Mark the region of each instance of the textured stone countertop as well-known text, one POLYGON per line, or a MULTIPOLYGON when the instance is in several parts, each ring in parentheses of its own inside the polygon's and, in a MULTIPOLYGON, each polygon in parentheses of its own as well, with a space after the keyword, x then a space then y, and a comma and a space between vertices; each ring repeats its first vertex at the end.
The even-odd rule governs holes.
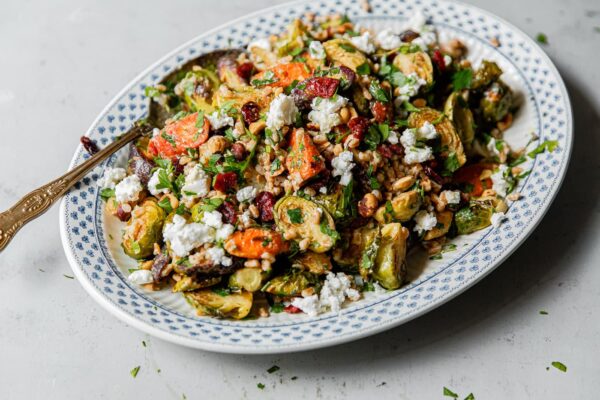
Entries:
MULTIPOLYGON (((508 20, 533 37, 541 31, 549 37, 546 49, 566 82, 573 103, 576 140, 571 164, 563 188, 538 229, 509 260, 472 289, 432 312, 405 325, 376 336, 329 349, 279 356, 234 356, 195 351, 152 338, 115 319, 86 294, 77 281, 63 277, 71 272, 59 238, 58 206, 24 228, 0 258, 0 399, 174 399, 237 398, 319 398, 441 399, 444 385, 465 396, 472 391, 477 399, 597 399, 600 373, 600 199, 600 3, 596 0, 488 0, 471 2, 508 20), (566 373, 548 367, 552 361, 561 361, 569 367, 566 373), (142 366, 136 380, 128 372, 136 365, 142 366), (275 363, 282 369, 271 375, 265 371, 275 363), (267 385, 263 391, 256 388, 259 381, 267 385)), ((137 73, 176 46, 213 26, 281 1, 253 0, 142 2, 57 0, 0 2, 0 209, 7 208, 26 192, 65 172, 79 138, 107 102, 137 73)))

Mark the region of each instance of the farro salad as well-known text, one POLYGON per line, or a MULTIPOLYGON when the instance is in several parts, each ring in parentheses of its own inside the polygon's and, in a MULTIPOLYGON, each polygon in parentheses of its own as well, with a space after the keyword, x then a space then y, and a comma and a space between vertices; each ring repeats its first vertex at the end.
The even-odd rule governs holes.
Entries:
POLYGON ((557 146, 549 141, 532 150, 512 150, 502 138, 517 108, 514 92, 501 80, 502 71, 495 62, 483 60, 476 68, 467 59, 468 49, 458 40, 439 44, 434 27, 418 12, 401 32, 360 30, 346 16, 306 16, 293 22, 283 34, 253 41, 245 51, 227 53, 210 67, 194 66, 177 72, 167 83, 147 88, 145 94, 172 114, 165 126, 131 146, 127 168, 107 168, 99 182, 107 213, 125 222, 121 248, 140 265, 129 273, 129 281, 149 289, 180 291, 199 314, 236 319, 266 316, 274 312, 317 314, 329 311, 338 312, 344 303, 360 299, 365 291, 396 290, 406 283, 408 249, 421 245, 436 259, 452 238, 502 223, 508 202, 520 198, 513 191, 526 172, 519 165, 529 156, 557 146))

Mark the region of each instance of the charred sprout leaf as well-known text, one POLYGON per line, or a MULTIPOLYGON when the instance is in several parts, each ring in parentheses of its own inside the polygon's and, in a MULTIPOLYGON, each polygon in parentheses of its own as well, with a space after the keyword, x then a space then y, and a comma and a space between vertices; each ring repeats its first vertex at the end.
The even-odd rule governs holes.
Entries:
POLYGON ((406 275, 406 240, 410 232, 399 223, 391 223, 384 225, 381 229, 381 241, 378 249, 372 274, 374 279, 385 289, 392 290, 399 288, 402 284, 406 275))
POLYGON ((267 276, 268 278, 269 273, 264 271, 260 268, 252 268, 247 267, 236 270, 233 274, 230 275, 229 279, 228 286, 233 289, 243 289, 249 292, 254 292, 258 291, 262 287, 263 281, 267 276))
POLYGON ((185 292, 183 293, 189 303, 197 309, 200 314, 221 317, 226 317, 236 319, 242 319, 248 315, 252 306, 253 295, 249 292, 242 291, 238 293, 230 293, 224 288, 220 293, 216 293, 214 289, 202 289, 197 291, 185 292))
POLYGON ((500 80, 492 83, 484 93, 483 97, 481 98, 480 105, 484 118, 489 122, 495 123, 503 119, 508 113, 513 104, 513 99, 514 101, 512 90, 504 83, 500 80))
POLYGON ((303 290, 309 287, 314 287, 319 284, 319 280, 317 276, 305 271, 299 271, 291 271, 284 275, 277 276, 266 283, 260 290, 264 292, 279 296, 295 296, 300 295, 303 290))
POLYGON ((473 71, 470 69, 462 69, 455 72, 452 77, 452 84, 454 91, 458 91, 470 88, 473 77, 473 71))

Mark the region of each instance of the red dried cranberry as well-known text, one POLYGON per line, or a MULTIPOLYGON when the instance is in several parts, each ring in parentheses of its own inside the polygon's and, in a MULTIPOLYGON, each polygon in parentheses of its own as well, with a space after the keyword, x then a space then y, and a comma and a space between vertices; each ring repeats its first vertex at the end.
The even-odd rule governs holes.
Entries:
POLYGON ((443 184, 443 178, 429 165, 424 165, 423 167, 423 171, 428 177, 434 181, 439 184, 443 184))
POLYGON ((400 156, 403 156, 404 154, 404 148, 402 145, 396 144, 390 144, 389 147, 392 152, 400 156))
POLYGON ((246 155, 246 150, 245 146, 241 143, 237 142, 232 145, 231 150, 232 154, 237 161, 241 161, 245 159, 246 155))
POLYGON ((225 173, 220 173, 216 175, 215 182, 213 186, 215 190, 222 191, 220 192, 225 192, 229 191, 233 189, 237 182, 237 174, 234 172, 223 172, 225 173))
POLYGON ((303 89, 295 88, 291 91, 291 95, 293 99, 295 104, 300 111, 309 110, 312 99, 303 89))
POLYGON ((368 128, 369 124, 367 119, 363 117, 360 116, 353 118, 348 122, 348 127, 350 128, 353 137, 359 140, 362 140, 368 128))
POLYGON ((274 195, 271 193, 266 191, 262 191, 257 195, 255 199, 255 203, 259 210, 260 215, 260 219, 264 222, 268 222, 273 220, 274 218, 273 212, 275 203, 274 195))
POLYGON ((390 145, 384 144, 377 146, 377 151, 385 158, 391 158, 393 154, 389 146, 390 145))
POLYGON ((309 79, 305 82, 305 86, 304 90, 309 97, 318 97, 327 98, 331 97, 335 94, 340 82, 338 79, 331 78, 327 77, 315 77, 309 79))
POLYGON ((246 62, 241 64, 237 66, 236 71, 238 75, 242 78, 246 80, 249 80, 252 75, 254 69, 254 65, 250 62, 246 62))
POLYGON ((443 54, 438 50, 434 50, 432 57, 432 60, 436 65, 440 73, 444 73, 446 69, 446 65, 445 63, 443 54))
POLYGON ((116 213, 116 217, 120 220, 124 222, 128 221, 131 215, 131 208, 128 204, 127 207, 129 211, 126 211, 124 210, 122 205, 120 204, 117 209, 116 213))
POLYGON ((380 123, 386 122, 389 118, 391 108, 389 104, 385 104, 379 101, 375 101, 372 105, 371 107, 371 111, 376 121, 380 123))
POLYGON ((221 205, 218 210, 223 216, 224 221, 227 223, 231 224, 235 224, 237 220, 237 213, 235 208, 231 202, 227 201, 226 201, 221 204, 221 205))
POLYGON ((83 146, 87 152, 91 155, 92 155, 96 154, 99 150, 99 149, 95 141, 92 141, 89 137, 85 136, 80 137, 80 141, 83 146))
POLYGON ((300 313, 303 311, 299 308, 290 304, 289 306, 284 307, 284 311, 287 313, 293 314, 300 313))
POLYGON ((258 105, 256 103, 252 102, 247 102, 242 106, 241 111, 242 114, 245 121, 249 124, 254 122, 258 120, 260 116, 260 109, 258 105))
POLYGON ((341 81, 342 89, 346 89, 350 88, 356 79, 356 73, 349 68, 344 66, 339 66, 340 72, 343 76, 342 80, 341 81))
POLYGON ((420 34, 411 30, 406 30, 400 34, 400 38, 402 41, 403 42, 412 42, 412 41, 420 36, 420 34))

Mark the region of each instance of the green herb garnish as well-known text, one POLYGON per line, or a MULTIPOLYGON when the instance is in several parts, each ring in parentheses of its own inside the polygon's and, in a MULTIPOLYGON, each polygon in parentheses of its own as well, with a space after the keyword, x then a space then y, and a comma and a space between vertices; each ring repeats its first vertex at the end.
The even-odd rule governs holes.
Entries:
POLYGON ((296 209, 291 209, 287 210, 287 213, 289 218, 291 222, 295 224, 299 224, 303 223, 303 219, 302 210, 299 208, 294 208, 296 209))
POLYGON ((110 198, 115 196, 115 190, 110 188, 105 188, 100 191, 100 195, 102 199, 107 200, 110 198))
POLYGON ((384 103, 390 102, 389 101, 388 95, 387 95, 385 90, 382 88, 377 80, 372 80, 370 84, 368 89, 372 96, 377 100, 384 103))
POLYGON ((456 398, 454 399, 458 398, 458 395, 449 389, 445 387, 443 387, 443 395, 449 397, 456 398))
POLYGON ((356 72, 360 75, 370 75, 371 71, 370 66, 367 61, 356 68, 356 72))
POLYGON ((274 73, 272 71, 269 71, 265 72, 262 79, 255 79, 251 81, 251 84, 258 87, 263 86, 277 82, 278 80, 274 73))
POLYGON ((555 361, 551 363, 552 366, 559 370, 563 372, 567 372, 567 366, 561 362, 557 361, 555 361))
POLYGON ((547 151, 552 152, 556 149, 558 145, 558 141, 554 140, 546 140, 533 150, 526 154, 531 158, 535 158, 535 156, 542 153, 547 150, 547 151))
POLYGON ((536 37, 536 41, 541 44, 546 45, 548 44, 548 39, 546 34, 542 33, 538 33, 536 37))
POLYGON ((265 387, 266 386, 262 383, 258 383, 257 386, 257 388, 263 390, 265 387))
POLYGON ((131 376, 134 378, 136 377, 141 367, 139 366, 137 366, 133 368, 130 372, 131 376))
POLYGON ((473 77, 473 71, 470 69, 461 69, 454 73, 452 77, 452 84, 454 91, 459 91, 470 88, 473 77))
POLYGON ((267 370, 268 373, 271 374, 281 369, 280 368, 280 367, 276 365, 274 365, 268 369, 267 370))

